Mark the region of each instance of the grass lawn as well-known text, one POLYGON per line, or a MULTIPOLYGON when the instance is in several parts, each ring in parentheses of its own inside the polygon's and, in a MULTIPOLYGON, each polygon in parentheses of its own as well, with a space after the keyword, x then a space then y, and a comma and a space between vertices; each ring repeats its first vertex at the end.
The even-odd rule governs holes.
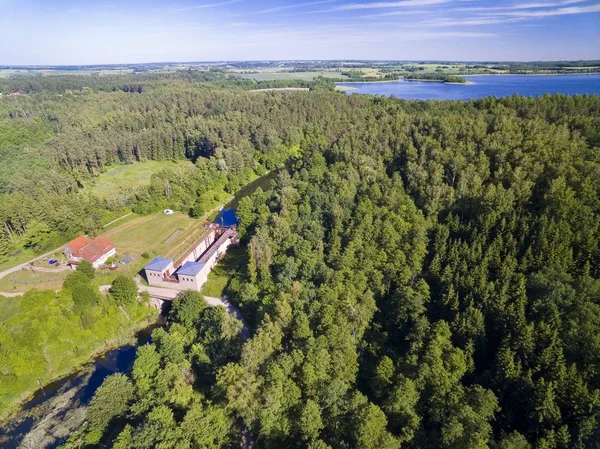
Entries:
POLYGON ((0 307, 0 323, 4 323, 21 311, 19 308, 22 301, 22 297, 16 297, 14 298, 2 298, 2 307, 0 307))
POLYGON ((110 198, 115 196, 119 197, 126 196, 131 192, 140 187, 148 185, 153 174, 164 169, 174 169, 191 166, 193 164, 188 161, 147 161, 128 165, 119 165, 110 168, 92 181, 85 185, 85 191, 89 192, 101 198, 110 198))
POLYGON ((37 254, 31 249, 23 249, 19 254, 13 257, 8 258, 4 263, 0 263, 0 271, 7 269, 20 264, 28 261, 36 257, 37 254))
POLYGON ((103 284, 108 284, 119 274, 126 273, 133 276, 138 273, 149 260, 142 258, 141 254, 145 252, 151 255, 176 258, 182 255, 188 248, 187 241, 194 236, 204 232, 203 221, 193 219, 184 214, 177 212, 169 216, 162 213, 158 213, 148 216, 131 215, 127 221, 114 227, 102 235, 112 241, 117 246, 117 260, 129 255, 135 258, 130 265, 123 265, 117 262, 119 268, 115 271, 103 270, 97 270, 98 283, 103 284))
POLYGON ((40 290, 45 290, 49 289, 54 290, 60 289, 66 276, 69 271, 41 272, 34 273, 30 270, 24 270, 12 273, 0 279, 0 291, 9 293, 16 292, 23 292, 34 288, 40 290))
POLYGON ((246 261, 246 246, 238 246, 231 247, 219 263, 215 267, 209 275, 208 280, 202 289, 202 294, 213 297, 221 297, 234 275, 246 261))

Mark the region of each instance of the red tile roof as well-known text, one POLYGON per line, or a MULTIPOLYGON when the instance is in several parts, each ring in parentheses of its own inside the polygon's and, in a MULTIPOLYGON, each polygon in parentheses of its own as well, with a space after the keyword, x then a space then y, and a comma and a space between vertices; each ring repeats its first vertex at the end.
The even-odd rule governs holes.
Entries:
POLYGON ((116 247, 110 240, 103 237, 98 237, 91 240, 86 236, 80 236, 67 244, 66 246, 72 251, 74 257, 81 258, 92 263, 116 247))
POLYGON ((81 250, 92 241, 86 236, 83 235, 73 240, 66 245, 72 252, 74 257, 81 257, 81 250))
POLYGON ((81 257, 86 260, 93 263, 98 259, 110 251, 115 248, 115 245, 107 239, 102 237, 97 237, 91 241, 88 245, 84 246, 81 250, 81 257))

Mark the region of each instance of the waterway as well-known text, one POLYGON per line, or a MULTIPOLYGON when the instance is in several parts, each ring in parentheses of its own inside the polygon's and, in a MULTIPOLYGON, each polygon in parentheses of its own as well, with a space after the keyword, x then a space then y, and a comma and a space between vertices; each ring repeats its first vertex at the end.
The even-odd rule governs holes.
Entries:
POLYGON ((31 399, 23 405, 19 413, 0 430, 0 447, 4 449, 28 448, 51 449, 58 447, 66 441, 71 430, 79 426, 85 418, 85 409, 106 377, 117 372, 129 372, 132 368, 138 346, 150 343, 151 333, 158 325, 152 325, 136 333, 135 342, 108 351, 95 359, 78 371, 54 382, 37 391, 31 399))
POLYGON ((278 168, 271 171, 243 187, 234 197, 231 201, 224 206, 224 209, 230 209, 237 210, 238 205, 240 200, 245 197, 250 195, 256 191, 260 187, 263 191, 269 189, 272 181, 276 179, 276 177, 281 169, 278 168))
POLYGON ((449 84, 433 82, 406 81, 402 80, 393 82, 369 83, 341 83, 337 85, 350 89, 347 94, 365 94, 393 96, 404 99, 421 100, 468 100, 491 96, 502 97, 515 95, 515 94, 534 97, 546 94, 560 94, 573 95, 577 94, 600 95, 600 74, 590 74, 588 75, 482 75, 464 77, 468 80, 468 84, 449 84))

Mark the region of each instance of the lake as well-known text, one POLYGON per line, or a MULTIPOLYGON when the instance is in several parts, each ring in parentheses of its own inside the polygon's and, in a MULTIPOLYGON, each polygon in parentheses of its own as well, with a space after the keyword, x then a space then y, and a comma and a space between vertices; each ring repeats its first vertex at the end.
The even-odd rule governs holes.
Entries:
POLYGON ((381 83, 341 83, 337 85, 357 89, 346 92, 350 94, 368 94, 389 96, 393 95, 402 99, 425 100, 433 99, 438 100, 467 100, 490 96, 504 97, 516 94, 526 96, 536 96, 555 93, 571 95, 580 94, 600 94, 600 74, 593 74, 589 75, 482 75, 465 77, 471 84, 449 84, 433 82, 407 81, 401 81, 381 83))

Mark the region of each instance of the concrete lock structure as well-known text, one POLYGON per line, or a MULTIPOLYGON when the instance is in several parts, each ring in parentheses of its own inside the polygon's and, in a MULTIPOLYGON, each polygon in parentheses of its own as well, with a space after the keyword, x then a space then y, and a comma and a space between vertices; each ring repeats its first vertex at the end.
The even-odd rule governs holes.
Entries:
POLYGON ((171 259, 161 257, 157 257, 148 263, 144 269, 147 280, 150 286, 181 290, 191 290, 200 291, 203 285, 207 282, 209 273, 223 256, 231 245, 238 242, 236 224, 224 223, 221 219, 221 223, 211 223, 206 225, 204 234, 182 257, 175 262, 171 259))

